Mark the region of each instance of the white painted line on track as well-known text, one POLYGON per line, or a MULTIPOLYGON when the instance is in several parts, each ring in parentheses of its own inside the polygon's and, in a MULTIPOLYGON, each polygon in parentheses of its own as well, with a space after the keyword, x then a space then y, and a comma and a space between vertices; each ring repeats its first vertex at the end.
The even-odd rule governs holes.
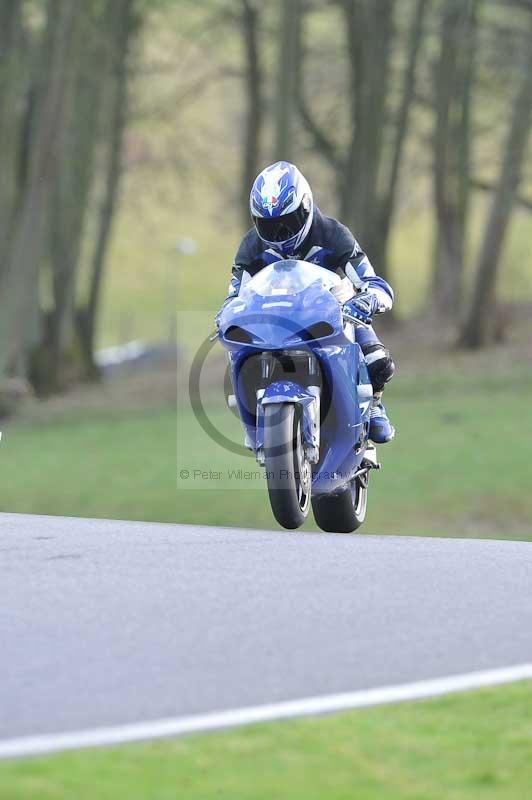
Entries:
POLYGON ((0 740, 0 759, 42 755, 60 751, 92 747, 107 746, 216 730, 292 717, 318 715, 365 707, 423 699, 459 692, 532 679, 532 663, 456 675, 404 684, 337 694, 313 697, 237 709, 78 731, 0 740))

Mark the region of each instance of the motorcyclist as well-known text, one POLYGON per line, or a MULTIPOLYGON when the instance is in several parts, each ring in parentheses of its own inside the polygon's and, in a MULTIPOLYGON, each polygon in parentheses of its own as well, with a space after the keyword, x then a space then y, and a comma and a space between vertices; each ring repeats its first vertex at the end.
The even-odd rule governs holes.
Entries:
MULTIPOLYGON (((348 314, 369 325, 374 315, 391 309, 394 298, 393 290, 385 280, 377 276, 368 258, 348 228, 335 219, 324 216, 314 203, 310 186, 297 167, 287 161, 279 161, 265 168, 254 181, 250 196, 250 210, 254 225, 245 235, 238 249, 234 262, 228 296, 222 307, 238 294, 242 285, 264 267, 281 259, 300 259, 336 272, 343 279, 335 294, 348 314), (345 299, 352 295, 354 288, 357 293, 352 299, 345 299)), ((389 353, 371 327, 356 327, 356 338, 364 355, 374 393, 370 417, 370 439, 379 444, 391 441, 395 433, 381 400, 385 385, 393 376, 395 367, 389 353)))

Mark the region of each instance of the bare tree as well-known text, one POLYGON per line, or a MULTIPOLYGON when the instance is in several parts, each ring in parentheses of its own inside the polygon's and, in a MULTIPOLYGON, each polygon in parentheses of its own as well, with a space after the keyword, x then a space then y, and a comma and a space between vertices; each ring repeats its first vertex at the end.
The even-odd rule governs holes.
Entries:
POLYGON ((276 102, 276 124, 275 159, 292 160, 295 149, 294 144, 294 137, 295 133, 294 122, 295 99, 297 92, 298 60, 298 41, 301 15, 300 0, 280 0, 279 54, 278 63, 279 68, 278 75, 276 102))
POLYGON ((418 62, 424 31, 424 26, 429 0, 417 0, 412 10, 412 15, 407 44, 406 65, 400 89, 400 98, 394 135, 392 139, 388 168, 384 185, 377 228, 380 241, 380 249, 376 253, 376 263, 383 266, 386 273, 388 272, 388 245, 395 214, 397 194, 405 144, 409 129, 411 110, 414 102, 416 89, 416 74, 418 62))
POLYGON ((465 244, 470 192, 471 108, 477 19, 479 0, 450 0, 442 5, 440 36, 440 52, 435 71, 435 107, 433 140, 434 158, 433 182, 436 218, 436 235, 433 277, 433 308, 439 316, 452 320, 459 318, 462 280, 464 270, 465 244))
POLYGON ((396 0, 337 0, 345 23, 348 51, 349 116, 349 141, 345 144, 339 143, 326 127, 321 125, 303 90, 298 93, 299 111, 303 124, 313 141, 315 148, 334 171, 338 188, 340 217, 354 229, 382 275, 386 278, 388 242, 396 207, 397 189, 405 141, 408 134, 411 108, 415 98, 417 65, 423 36, 424 22, 430 0, 417 0, 412 5, 412 12, 405 44, 405 65, 400 82, 399 100, 392 120, 390 119, 391 71, 391 53, 400 46, 394 18, 396 0), (393 121, 392 136, 385 137, 385 131, 393 121))
POLYGON ((512 210, 516 201, 532 123, 532 15, 529 35, 526 39, 526 52, 521 71, 521 82, 515 96, 499 175, 486 222, 476 268, 476 275, 471 303, 465 324, 462 329, 459 342, 461 346, 472 349, 481 347, 494 340, 497 334, 496 309, 496 284, 503 246, 512 210))
POLYGON ((109 86, 108 106, 110 110, 110 116, 107 137, 106 180, 100 205, 99 220, 92 262, 87 302, 77 311, 77 328, 87 377, 97 378, 98 372, 94 359, 95 339, 106 257, 119 194, 120 179, 122 174, 122 155, 128 108, 128 78, 129 56, 134 37, 138 32, 141 19, 134 0, 113 0, 114 19, 111 28, 113 39, 113 56, 109 86))
POLYGON ((247 105, 244 152, 242 175, 242 216, 245 227, 249 226, 249 204, 248 199, 250 187, 259 169, 259 157, 263 124, 263 115, 264 109, 262 68, 259 41, 260 10, 256 0, 242 0, 242 11, 241 20, 245 52, 245 80, 247 105))
POLYGON ((35 311, 38 306, 38 274, 43 252, 43 238, 48 198, 56 177, 59 151, 65 125, 65 103, 69 85, 69 61, 76 45, 76 37, 80 6, 67 0, 49 0, 47 7, 47 27, 44 41, 42 87, 38 100, 38 113, 35 117, 32 133, 31 157, 25 182, 14 222, 13 233, 0 283, 0 375, 4 375, 7 369, 20 363, 30 336, 35 337, 34 323, 35 311))
POLYGON ((5 267, 5 257, 9 244, 18 190, 18 175, 17 164, 22 123, 21 102, 20 98, 24 97, 26 91, 27 67, 25 70, 22 49, 22 9, 19 0, 5 0, 0 5, 0 140, 2 144, 0 151, 0 173, 2 177, 0 184, 0 273, 5 267))
POLYGON ((350 74, 351 137, 345 167, 341 206, 341 218, 358 231, 364 245, 375 259, 376 248, 381 248, 381 241, 377 231, 379 214, 378 201, 378 183, 383 154, 386 108, 390 83, 390 63, 394 33, 394 16, 396 0, 342 0, 347 34, 350 74))
POLYGON ((61 374, 67 366, 69 378, 75 374, 74 364, 67 354, 72 348, 74 300, 83 237, 96 165, 95 161, 96 147, 99 137, 100 113, 113 42, 109 35, 108 28, 114 14, 114 4, 109 0, 102 3, 88 0, 82 6, 80 22, 80 37, 84 45, 78 48, 72 68, 73 77, 61 158, 48 209, 48 258, 42 262, 41 273, 51 272, 49 281, 52 291, 52 304, 44 311, 40 343, 31 352, 29 377, 37 394, 47 394, 58 390, 63 382, 61 374))

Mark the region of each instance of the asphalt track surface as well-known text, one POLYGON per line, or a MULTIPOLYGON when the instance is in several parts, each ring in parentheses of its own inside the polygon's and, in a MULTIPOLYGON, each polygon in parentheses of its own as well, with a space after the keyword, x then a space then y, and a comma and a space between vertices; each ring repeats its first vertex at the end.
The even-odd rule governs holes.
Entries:
POLYGON ((532 662, 532 544, 521 542, 314 534, 0 514, 0 742, 16 738, 131 724, 387 686, 532 662))

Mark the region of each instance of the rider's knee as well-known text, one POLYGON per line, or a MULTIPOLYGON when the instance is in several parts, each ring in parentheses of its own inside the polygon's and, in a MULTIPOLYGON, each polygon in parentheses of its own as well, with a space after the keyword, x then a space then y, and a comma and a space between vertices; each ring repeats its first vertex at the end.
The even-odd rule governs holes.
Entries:
POLYGON ((379 392, 383 390, 386 383, 390 381, 395 372, 395 365, 388 350, 380 343, 380 342, 369 344, 362 348, 369 375, 374 391, 379 392))

